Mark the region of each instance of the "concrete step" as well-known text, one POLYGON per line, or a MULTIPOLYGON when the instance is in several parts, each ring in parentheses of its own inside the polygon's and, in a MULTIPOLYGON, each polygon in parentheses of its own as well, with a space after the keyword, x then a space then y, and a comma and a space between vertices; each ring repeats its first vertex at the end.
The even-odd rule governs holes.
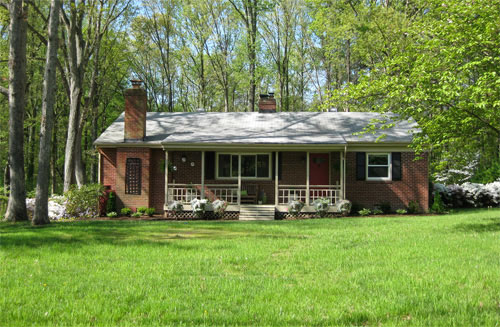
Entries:
POLYGON ((272 205, 240 205, 240 213, 239 220, 274 220, 275 212, 275 207, 272 205))

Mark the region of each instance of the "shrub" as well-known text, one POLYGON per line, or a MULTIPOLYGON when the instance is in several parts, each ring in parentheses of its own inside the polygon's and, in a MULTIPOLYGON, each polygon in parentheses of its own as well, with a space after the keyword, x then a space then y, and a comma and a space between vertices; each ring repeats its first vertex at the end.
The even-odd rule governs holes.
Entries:
POLYGON ((397 213, 402 215, 407 214, 407 210, 403 209, 397 209, 396 212, 397 213))
POLYGON ((407 212, 410 214, 414 214, 419 213, 420 209, 420 207, 418 201, 411 200, 408 205, 407 212))
POLYGON ((298 200, 293 200, 288 203, 288 211, 291 215, 296 217, 301 211, 304 206, 304 204, 302 201, 298 200))
POLYGON ((381 210, 379 209, 375 209, 371 212, 375 215, 379 215, 385 213, 381 210))
POLYGON ((391 204, 388 202, 382 202, 376 205, 377 209, 382 211, 382 213, 386 214, 390 214, 392 211, 391 204))
POLYGON ((146 215, 150 217, 151 217, 155 214, 156 210, 155 208, 147 208, 145 212, 146 215))
POLYGON ((118 215, 117 213, 113 211, 114 212, 109 212, 107 213, 107 217, 112 218, 114 218, 118 216, 118 215))
POLYGON ((73 186, 69 191, 64 194, 67 200, 66 211, 67 216, 76 218, 80 217, 84 217, 91 218, 99 216, 99 201, 100 197, 104 195, 104 187, 100 184, 88 184, 84 185, 80 188, 73 186))
POLYGON ((432 206, 431 205, 431 210, 432 212, 440 214, 445 213, 446 210, 443 202, 439 193, 440 192, 435 192, 434 196, 434 200, 432 206))
POLYGON ((146 207, 138 207, 137 210, 137 212, 143 215, 145 215, 148 208, 146 207))
POLYGON ((205 214, 208 202, 208 200, 206 199, 200 199, 196 198, 191 201, 192 210, 195 217, 199 218, 203 218, 205 214))
POLYGON ((328 212, 328 209, 330 204, 330 200, 326 198, 318 198, 320 199, 316 199, 313 203, 313 205, 317 214, 321 217, 325 217, 328 212))
POLYGON ((361 210, 357 212, 362 216, 367 216, 371 214, 371 210, 367 208, 364 208, 361 210))
POLYGON ((106 212, 116 212, 116 197, 115 192, 111 191, 108 194, 108 199, 106 205, 106 212))
POLYGON ((435 192, 439 192, 441 199, 446 207, 460 208, 463 207, 486 207, 493 206, 497 207, 500 206, 500 181, 495 182, 486 184, 469 183, 465 183, 461 185, 457 185, 457 184, 445 186, 445 185, 436 183, 433 188, 435 192))
POLYGON ((169 210, 176 212, 174 213, 179 213, 183 211, 184 209, 182 202, 178 201, 173 201, 169 206, 169 210))
POLYGON ((346 216, 350 214, 353 204, 348 200, 342 200, 336 203, 337 209, 343 216, 346 216))
POLYGON ((139 212, 136 212, 131 215, 131 216, 135 218, 141 217, 143 215, 139 212))
POLYGON ((132 210, 129 208, 122 208, 120 212, 122 214, 120 215, 126 216, 130 216, 132 214, 132 210))
POLYGON ((212 204, 213 209, 215 214, 220 217, 221 216, 223 215, 228 205, 228 203, 227 202, 223 200, 217 199, 212 204))
POLYGON ((4 217, 7 207, 8 201, 8 197, 3 195, 0 195, 0 219, 4 217))

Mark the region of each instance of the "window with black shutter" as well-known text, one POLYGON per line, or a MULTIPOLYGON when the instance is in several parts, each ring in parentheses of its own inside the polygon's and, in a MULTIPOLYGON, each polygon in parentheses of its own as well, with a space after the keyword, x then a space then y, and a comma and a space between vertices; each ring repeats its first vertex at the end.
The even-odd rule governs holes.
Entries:
POLYGON ((137 158, 127 158, 126 163, 125 186, 125 194, 140 195, 141 193, 141 159, 137 158))

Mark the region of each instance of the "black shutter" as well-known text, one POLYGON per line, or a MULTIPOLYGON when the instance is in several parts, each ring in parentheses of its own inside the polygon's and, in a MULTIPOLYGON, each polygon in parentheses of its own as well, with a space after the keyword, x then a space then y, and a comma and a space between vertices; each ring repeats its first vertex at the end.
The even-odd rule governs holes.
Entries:
POLYGON ((356 155, 356 179, 359 180, 365 180, 366 178, 366 153, 364 152, 357 152, 356 155))
POLYGON ((402 179, 402 175, 401 156, 401 152, 393 152, 391 156, 392 158, 392 180, 395 181, 401 181, 402 179))
POLYGON ((211 151, 209 152, 205 152, 205 179, 211 180, 215 179, 215 152, 211 151))

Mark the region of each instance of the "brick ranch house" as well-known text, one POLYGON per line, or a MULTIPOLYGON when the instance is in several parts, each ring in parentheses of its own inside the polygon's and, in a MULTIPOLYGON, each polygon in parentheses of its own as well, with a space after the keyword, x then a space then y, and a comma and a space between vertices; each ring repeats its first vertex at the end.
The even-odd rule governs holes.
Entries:
POLYGON ((419 160, 415 160, 415 154, 408 146, 412 139, 411 131, 413 126, 408 122, 397 122, 395 127, 384 131, 387 137, 376 143, 377 134, 352 135, 362 130, 373 119, 379 117, 376 113, 342 112, 276 112, 276 102, 272 95, 261 96, 258 112, 179 112, 173 113, 147 112, 147 95, 138 81, 133 81, 133 88, 125 90, 125 111, 95 142, 99 155, 99 181, 115 191, 118 208, 154 207, 158 213, 168 213, 168 204, 174 201, 182 201, 186 211, 190 210, 190 201, 194 198, 222 199, 230 203, 226 212, 250 216, 249 210, 278 216, 286 212, 290 200, 299 199, 306 203, 303 212, 314 212, 313 201, 318 198, 328 198, 332 205, 331 210, 336 211, 334 204, 341 199, 347 199, 362 207, 372 208, 381 203, 390 203, 393 210, 406 207, 410 201, 417 201, 422 211, 428 211, 429 194, 427 153, 419 160))

